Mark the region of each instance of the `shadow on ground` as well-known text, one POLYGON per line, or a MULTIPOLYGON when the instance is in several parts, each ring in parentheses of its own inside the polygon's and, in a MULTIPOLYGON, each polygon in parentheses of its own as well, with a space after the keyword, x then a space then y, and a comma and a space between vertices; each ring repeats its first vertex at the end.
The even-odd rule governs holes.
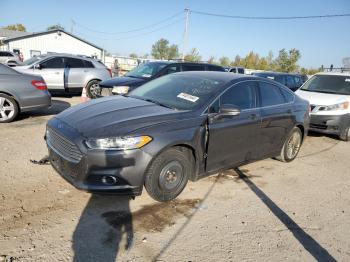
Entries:
POLYGON ((258 187, 251 181, 247 175, 238 168, 235 169, 235 170, 239 176, 246 184, 255 194, 271 211, 288 229, 304 248, 318 261, 336 261, 329 253, 329 252, 307 233, 286 213, 275 203, 258 187))
POLYGON ((74 257, 73 261, 85 262, 94 261, 115 262, 120 250, 129 250, 132 246, 134 234, 132 216, 129 203, 130 199, 129 197, 97 195, 93 194, 90 199, 81 215, 80 219, 73 235, 73 241, 72 246, 74 253, 74 257))

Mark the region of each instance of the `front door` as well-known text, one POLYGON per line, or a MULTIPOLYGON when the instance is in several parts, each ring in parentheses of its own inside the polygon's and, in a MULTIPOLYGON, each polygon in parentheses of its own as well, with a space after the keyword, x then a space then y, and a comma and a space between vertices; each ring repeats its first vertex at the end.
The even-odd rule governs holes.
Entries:
POLYGON ((48 89, 55 90, 64 90, 64 61, 62 57, 54 57, 47 60, 46 60, 40 64, 40 68, 34 68, 33 71, 34 74, 41 75, 44 79, 47 85, 48 89))
MULTIPOLYGON (((256 81, 245 81, 237 84, 228 89, 219 99, 216 103, 220 103, 216 107, 221 107, 219 105, 230 104, 240 108, 241 112, 239 115, 217 119, 212 121, 209 125, 209 139, 207 153, 207 171, 209 172, 218 170, 223 168, 227 168, 235 166, 239 164, 256 158, 259 139, 258 136, 258 128, 259 130, 261 120, 260 115, 260 109, 257 108, 257 100, 256 91, 258 85, 256 81)), ((216 109, 210 109, 215 111, 216 109)))

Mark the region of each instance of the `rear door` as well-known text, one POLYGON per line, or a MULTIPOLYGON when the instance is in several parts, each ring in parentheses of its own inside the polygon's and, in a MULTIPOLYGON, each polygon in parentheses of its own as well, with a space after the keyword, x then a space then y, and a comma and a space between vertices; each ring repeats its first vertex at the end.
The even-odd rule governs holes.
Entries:
POLYGON ((89 71, 93 69, 93 66, 91 62, 91 64, 92 68, 87 67, 87 64, 81 59, 69 57, 66 57, 65 60, 66 69, 65 70, 65 77, 66 85, 69 89, 80 88, 84 87, 86 77, 89 72, 89 71))
POLYGON ((286 136, 292 128, 295 122, 292 111, 292 102, 288 102, 282 92, 280 87, 271 83, 259 81, 259 86, 261 113, 261 125, 259 137, 260 137, 260 149, 258 153, 260 158, 267 156, 273 155, 281 149, 286 136))
POLYGON ((257 81, 244 81, 233 86, 226 91, 213 106, 209 108, 209 113, 217 113, 219 106, 225 104, 231 104, 240 108, 241 112, 239 115, 228 118, 223 118, 215 120, 209 124, 209 140, 207 154, 207 171, 215 171, 220 169, 234 166, 245 161, 253 159, 256 157, 256 153, 258 140, 257 136, 260 123, 260 109, 257 108, 257 100, 256 91, 258 86, 257 81))
POLYGON ((52 57, 40 63, 40 69, 33 69, 33 73, 39 75, 41 75, 44 79, 47 85, 48 89, 63 90, 64 90, 64 61, 63 57, 52 57))

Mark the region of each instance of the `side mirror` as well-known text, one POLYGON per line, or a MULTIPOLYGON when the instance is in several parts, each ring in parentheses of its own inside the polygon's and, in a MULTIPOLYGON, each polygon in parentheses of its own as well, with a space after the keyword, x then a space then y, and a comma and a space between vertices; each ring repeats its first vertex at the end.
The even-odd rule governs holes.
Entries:
POLYGON ((223 104, 225 105, 221 105, 218 115, 222 117, 226 117, 235 116, 239 115, 241 111, 238 107, 230 104, 223 104))
POLYGON ((40 64, 37 64, 33 66, 33 69, 41 70, 42 68, 40 64))

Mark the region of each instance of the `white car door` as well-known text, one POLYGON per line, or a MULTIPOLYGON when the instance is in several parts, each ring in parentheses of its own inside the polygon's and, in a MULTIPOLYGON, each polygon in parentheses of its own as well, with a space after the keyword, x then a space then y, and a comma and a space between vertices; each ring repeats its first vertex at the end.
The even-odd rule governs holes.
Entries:
POLYGON ((47 85, 48 89, 55 90, 64 90, 64 61, 63 57, 54 57, 46 60, 42 62, 37 66, 34 66, 33 71, 34 74, 41 75, 44 79, 47 85))

